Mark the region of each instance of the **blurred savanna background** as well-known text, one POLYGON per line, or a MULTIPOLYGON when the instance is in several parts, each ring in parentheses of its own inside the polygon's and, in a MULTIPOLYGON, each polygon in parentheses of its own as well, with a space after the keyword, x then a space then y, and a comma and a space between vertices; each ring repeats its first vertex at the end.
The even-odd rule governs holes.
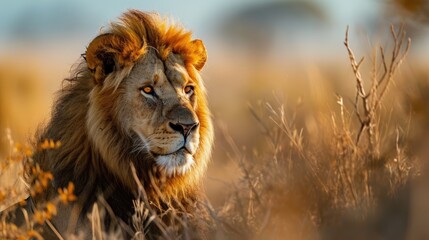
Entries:
POLYGON ((205 43, 209 58, 203 74, 216 131, 215 149, 205 181, 205 189, 213 210, 212 214, 218 229, 214 235, 215 239, 429 239, 429 179, 425 173, 429 142, 429 0, 370 0, 352 1, 330 0, 279 0, 155 1, 16 1, 4 0, 0 9, 0 165, 0 206, 0 210, 23 196, 22 182, 16 172, 19 167, 4 163, 17 143, 25 144, 31 140, 38 126, 48 121, 56 90, 60 90, 64 79, 69 77, 71 67, 80 59, 90 41, 99 33, 100 28, 115 20, 124 11, 131 8, 157 12, 180 22, 205 43), (4 192, 13 192, 7 199, 4 192))

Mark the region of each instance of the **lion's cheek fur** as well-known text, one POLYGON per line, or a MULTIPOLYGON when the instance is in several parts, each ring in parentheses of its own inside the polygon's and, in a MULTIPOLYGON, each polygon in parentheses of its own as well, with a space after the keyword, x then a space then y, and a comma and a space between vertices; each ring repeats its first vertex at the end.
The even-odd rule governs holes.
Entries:
MULTIPOLYGON (((91 91, 89 98, 89 107, 86 122, 86 127, 88 131, 88 135, 91 143, 99 153, 101 156, 102 160, 109 170, 127 186, 131 189, 135 187, 135 183, 130 175, 130 163, 124 161, 126 160, 122 158, 124 149, 120 147, 123 147, 124 139, 119 138, 120 134, 120 130, 115 127, 108 115, 110 109, 106 106, 102 107, 103 105, 96 88, 91 91)), ((92 163, 97 166, 99 163, 92 163)))
POLYGON ((211 156, 212 147, 214 140, 214 131, 211 119, 211 115, 208 109, 208 105, 206 101, 206 96, 204 87, 200 78, 199 74, 195 74, 195 78, 197 79, 200 84, 201 91, 197 92, 197 99, 199 99, 198 104, 196 109, 196 113, 200 121, 199 136, 200 134, 199 141, 197 152, 194 156, 196 163, 195 165, 198 165, 199 170, 195 171, 194 176, 194 181, 199 182, 204 175, 207 168, 207 165, 211 156))

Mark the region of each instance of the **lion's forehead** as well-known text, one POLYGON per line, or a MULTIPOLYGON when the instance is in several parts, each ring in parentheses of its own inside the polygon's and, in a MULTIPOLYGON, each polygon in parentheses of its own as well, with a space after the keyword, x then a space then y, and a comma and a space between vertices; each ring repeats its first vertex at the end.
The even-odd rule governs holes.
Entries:
POLYGON ((144 86, 149 85, 153 86, 163 94, 170 95, 176 93, 175 89, 180 88, 192 80, 189 75, 184 65, 184 63, 181 57, 175 54, 171 53, 164 62, 155 51, 150 49, 147 53, 138 60, 135 65, 129 76, 129 81, 134 85, 144 86))

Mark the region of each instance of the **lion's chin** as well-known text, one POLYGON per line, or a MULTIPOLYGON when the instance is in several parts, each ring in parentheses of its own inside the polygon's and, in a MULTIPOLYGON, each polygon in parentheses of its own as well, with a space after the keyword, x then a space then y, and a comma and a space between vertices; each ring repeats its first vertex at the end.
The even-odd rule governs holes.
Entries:
POLYGON ((180 150, 176 152, 171 154, 165 155, 160 155, 155 158, 156 162, 156 163, 161 171, 163 173, 168 177, 173 177, 183 175, 187 173, 191 168, 191 167, 194 163, 194 159, 192 155, 186 151, 182 150, 180 150))

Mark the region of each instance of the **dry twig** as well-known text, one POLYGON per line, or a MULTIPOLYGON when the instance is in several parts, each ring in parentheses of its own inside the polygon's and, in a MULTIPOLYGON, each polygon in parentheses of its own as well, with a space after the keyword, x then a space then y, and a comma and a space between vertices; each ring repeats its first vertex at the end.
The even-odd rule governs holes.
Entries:
POLYGON ((359 144, 362 134, 366 133, 368 140, 371 154, 377 158, 379 154, 377 137, 378 139, 377 124, 377 111, 384 96, 394 77, 397 70, 403 61, 409 50, 411 42, 410 38, 407 39, 407 43, 404 49, 404 42, 406 37, 406 33, 402 24, 396 32, 392 24, 390 29, 394 43, 390 61, 387 61, 384 48, 380 46, 379 49, 381 57, 380 61, 383 67, 381 76, 379 76, 376 64, 378 60, 377 51, 374 50, 372 71, 371 88, 367 91, 364 85, 365 80, 360 72, 360 68, 364 60, 363 56, 357 63, 355 55, 350 46, 349 41, 349 27, 347 27, 346 31, 344 44, 346 47, 353 72, 355 76, 356 84, 356 94, 354 104, 355 113, 360 123, 360 127, 356 139, 356 145, 359 144), (362 103, 362 109, 360 106, 362 103))

